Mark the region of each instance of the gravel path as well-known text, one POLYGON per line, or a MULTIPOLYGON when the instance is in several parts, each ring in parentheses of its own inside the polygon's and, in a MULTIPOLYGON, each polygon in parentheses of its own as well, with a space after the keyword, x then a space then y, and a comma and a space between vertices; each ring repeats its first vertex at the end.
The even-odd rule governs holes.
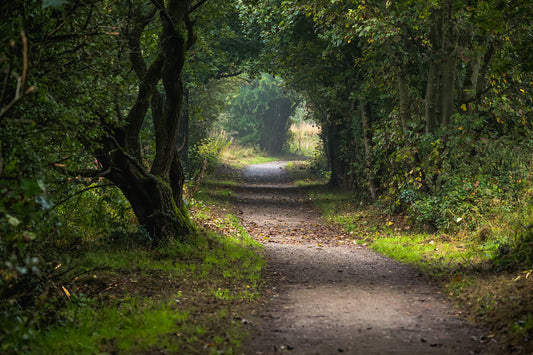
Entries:
POLYGON ((442 294, 425 280, 417 271, 349 241, 340 230, 325 225, 303 189, 293 186, 285 169, 286 161, 247 166, 243 172, 244 185, 235 189, 243 223, 249 232, 264 245, 264 251, 267 261, 265 290, 269 299, 252 322, 256 334, 244 347, 244 354, 276 354, 282 352, 296 354, 498 354, 497 346, 479 331, 464 323, 442 294))

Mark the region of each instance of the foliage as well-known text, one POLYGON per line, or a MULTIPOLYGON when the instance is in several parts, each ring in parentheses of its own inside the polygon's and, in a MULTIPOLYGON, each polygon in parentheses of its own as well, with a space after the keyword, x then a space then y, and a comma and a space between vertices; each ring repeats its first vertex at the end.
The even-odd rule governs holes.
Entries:
POLYGON ((256 66, 280 75, 287 84, 306 98, 317 122, 321 123, 331 176, 330 183, 362 191, 386 210, 395 213, 409 213, 415 223, 445 230, 455 230, 459 228, 479 229, 483 222, 483 216, 514 207, 514 202, 529 182, 532 151, 529 138, 531 134, 531 91, 533 79, 526 60, 515 51, 526 43, 533 16, 531 4, 521 1, 515 5, 442 1, 438 2, 409 1, 387 2, 341 1, 271 1, 264 3, 250 0, 243 3, 244 22, 251 34, 259 32, 264 44, 263 53, 256 66))
MULTIPOLYGON (((61 297, 66 268, 76 268, 87 244, 100 243, 119 249, 129 245, 152 243, 156 237, 151 229, 138 225, 146 224, 131 201, 132 194, 111 185, 112 172, 129 170, 125 166, 117 170, 105 161, 113 155, 127 152, 119 164, 136 160, 135 167, 147 172, 157 158, 173 151, 174 146, 165 148, 161 132, 171 133, 174 128, 160 124, 157 96, 168 89, 169 80, 158 80, 150 85, 143 69, 157 68, 157 57, 165 44, 157 39, 165 25, 156 3, 120 3, 113 1, 11 1, 0 3, 0 32, 2 36, 0 47, 0 233, 0 272, 1 352, 22 352, 35 335, 35 326, 56 320, 53 316, 43 321, 49 307, 62 307, 61 297), (144 100, 146 91, 154 101, 144 100)), ((238 58, 223 57, 231 47, 214 44, 214 38, 223 42, 226 36, 234 38, 239 29, 235 22, 231 31, 225 31, 224 17, 232 8, 231 1, 210 5, 197 10, 198 45, 191 51, 184 75, 189 80, 192 126, 190 139, 193 145, 203 140, 223 105, 224 85, 208 85, 209 80, 220 75, 231 74, 238 58), (212 48, 217 47, 215 62, 212 48)), ((170 212, 180 215, 181 184, 174 180, 176 203, 170 205, 170 212)), ((166 91, 168 102, 179 103, 181 98, 166 91)), ((182 22, 179 34, 192 34, 192 29, 182 22)), ((146 205, 153 203, 155 194, 151 194, 146 205)), ((158 175, 155 168, 146 177, 158 175)), ((156 184, 169 178, 163 174, 156 184)), ((186 218, 170 220, 187 223, 186 218)), ((129 185, 139 175, 127 179, 129 185)), ((157 209, 148 207, 150 216, 157 209)), ((166 107, 169 114, 176 108, 166 107)))
POLYGON ((320 135, 320 128, 313 122, 305 119, 307 108, 305 105, 300 104, 297 109, 292 121, 289 131, 287 146, 287 152, 303 156, 311 159, 316 153, 322 150, 320 135))
POLYGON ((255 300, 262 261, 254 249, 258 246, 238 229, 236 219, 229 216, 221 216, 220 223, 232 227, 225 236, 207 232, 189 244, 171 243, 152 251, 141 245, 131 245, 128 249, 120 251, 101 244, 94 244, 88 248, 81 264, 69 272, 69 276, 79 275, 64 284, 63 305, 52 310, 50 316, 60 320, 50 324, 40 323, 36 340, 28 344, 27 353, 39 353, 43 351, 52 353, 107 352, 141 352, 162 350, 180 352, 196 352, 207 344, 213 350, 229 352, 236 351, 246 331, 238 319, 240 304, 255 300), (221 290, 226 290, 227 297, 220 301, 213 301, 214 295, 220 294, 221 290), (205 307, 209 307, 210 313, 201 312, 205 307), (86 268, 89 273, 79 273, 86 268))
POLYGON ((188 198, 193 197, 196 191, 201 183, 204 176, 213 174, 218 163, 222 152, 224 150, 231 144, 231 140, 224 131, 213 131, 206 139, 200 142, 191 149, 190 157, 189 170, 193 172, 189 181, 188 198))
POLYGON ((533 227, 531 223, 520 227, 520 229, 516 234, 515 238, 505 242, 500 245, 493 261, 498 269, 513 270, 533 269, 533 227))
POLYGON ((286 136, 289 126, 288 118, 292 113, 294 107, 288 94, 281 88, 282 82, 274 77, 263 74, 260 80, 256 79, 248 85, 242 85, 238 94, 230 101, 228 111, 230 116, 223 127, 232 134, 234 131, 236 136, 242 144, 249 145, 256 145, 272 154, 279 154, 281 151, 286 141, 286 136))

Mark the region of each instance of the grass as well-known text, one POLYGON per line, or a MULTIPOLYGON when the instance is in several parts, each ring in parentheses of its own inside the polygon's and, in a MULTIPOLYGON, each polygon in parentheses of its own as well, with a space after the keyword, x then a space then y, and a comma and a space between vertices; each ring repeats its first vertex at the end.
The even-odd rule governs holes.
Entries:
MULTIPOLYGON (((254 306, 258 298, 264 261, 258 252, 260 245, 249 237, 235 216, 230 213, 228 205, 200 192, 191 205, 191 217, 201 228, 200 233, 186 243, 171 242, 153 250, 142 244, 110 243, 107 239, 80 245, 79 258, 58 267, 58 271, 64 269, 65 273, 51 292, 55 293, 55 297, 49 297, 48 303, 41 306, 41 318, 34 330, 34 336, 24 347, 27 354, 84 354, 107 353, 125 354, 166 352, 171 353, 236 353, 249 330, 241 320, 254 306)), ((220 196, 228 196, 230 192, 220 188, 220 196)))
POLYGON ((265 153, 260 151, 257 147, 242 146, 234 142, 223 149, 220 155, 220 159, 226 163, 234 167, 238 168, 243 167, 250 164, 256 164, 269 162, 279 160, 279 157, 274 157, 270 156, 265 153))
POLYGON ((292 160, 297 157, 313 158, 320 147, 321 142, 319 136, 321 129, 315 124, 304 121, 292 124, 289 130, 289 138, 286 144, 286 154, 279 156, 271 156, 256 147, 243 146, 234 141, 223 149, 220 155, 220 160, 236 168, 243 167, 250 164, 256 164, 269 162, 279 160, 292 160))
POLYGON ((310 158, 314 156, 321 143, 319 135, 321 131, 320 127, 313 123, 305 121, 300 121, 300 122, 292 124, 289 130, 290 132, 290 139, 288 143, 288 152, 292 154, 297 154, 297 155, 310 158))
POLYGON ((513 235, 512 222, 505 226, 497 220, 511 220, 509 213, 515 213, 514 220, 524 220, 523 211, 509 212, 504 216, 495 215, 488 221, 489 225, 499 225, 498 234, 493 228, 492 233, 460 231, 453 234, 434 233, 415 229, 406 217, 388 215, 356 198, 354 194, 329 189, 325 187, 314 187, 311 191, 311 198, 322 211, 327 221, 339 225, 352 237, 353 242, 367 245, 378 252, 415 267, 436 281, 447 294, 456 307, 460 308, 467 318, 491 330, 492 334, 507 345, 509 350, 527 353, 532 353, 533 345, 529 340, 533 335, 533 301, 531 297, 533 290, 533 270, 525 266, 507 270, 499 270, 494 260, 501 247, 510 241, 509 235, 513 235))
POLYGON ((304 161, 300 160, 294 160, 296 161, 291 161, 287 164, 286 168, 290 175, 296 182, 297 187, 298 186, 323 185, 327 182, 327 175, 316 174, 310 173, 312 162, 308 160, 304 161))

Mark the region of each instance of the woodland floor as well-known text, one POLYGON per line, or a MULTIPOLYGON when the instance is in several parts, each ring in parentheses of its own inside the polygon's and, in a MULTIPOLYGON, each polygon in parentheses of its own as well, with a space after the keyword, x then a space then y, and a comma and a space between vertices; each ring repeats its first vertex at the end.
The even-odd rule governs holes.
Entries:
POLYGON ((498 345, 486 337, 487 331, 479 330, 468 324, 450 304, 444 295, 417 271, 351 242, 335 227, 326 225, 306 194, 306 188, 294 185, 285 169, 286 162, 261 163, 243 168, 241 185, 233 188, 236 208, 247 231, 264 246, 263 250, 267 263, 266 269, 265 304, 252 318, 253 336, 243 349, 244 354, 267 354, 285 352, 296 354, 482 354, 500 354, 498 345))

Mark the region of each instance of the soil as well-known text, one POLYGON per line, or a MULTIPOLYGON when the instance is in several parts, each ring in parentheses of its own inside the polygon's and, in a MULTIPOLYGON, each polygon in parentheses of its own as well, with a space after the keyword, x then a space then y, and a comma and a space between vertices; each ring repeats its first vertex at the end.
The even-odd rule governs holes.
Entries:
POLYGON ((306 189, 294 185, 285 169, 287 162, 274 162, 247 166, 242 173, 243 186, 234 188, 240 217, 249 233, 264 245, 263 252, 267 261, 265 293, 267 299, 263 308, 258 310, 251 322, 254 335, 244 347, 243 354, 271 354, 283 352, 298 354, 492 354, 503 353, 496 341, 489 333, 466 323, 459 311, 453 308, 442 293, 417 271, 354 243, 335 227, 326 225, 306 193, 306 189))

